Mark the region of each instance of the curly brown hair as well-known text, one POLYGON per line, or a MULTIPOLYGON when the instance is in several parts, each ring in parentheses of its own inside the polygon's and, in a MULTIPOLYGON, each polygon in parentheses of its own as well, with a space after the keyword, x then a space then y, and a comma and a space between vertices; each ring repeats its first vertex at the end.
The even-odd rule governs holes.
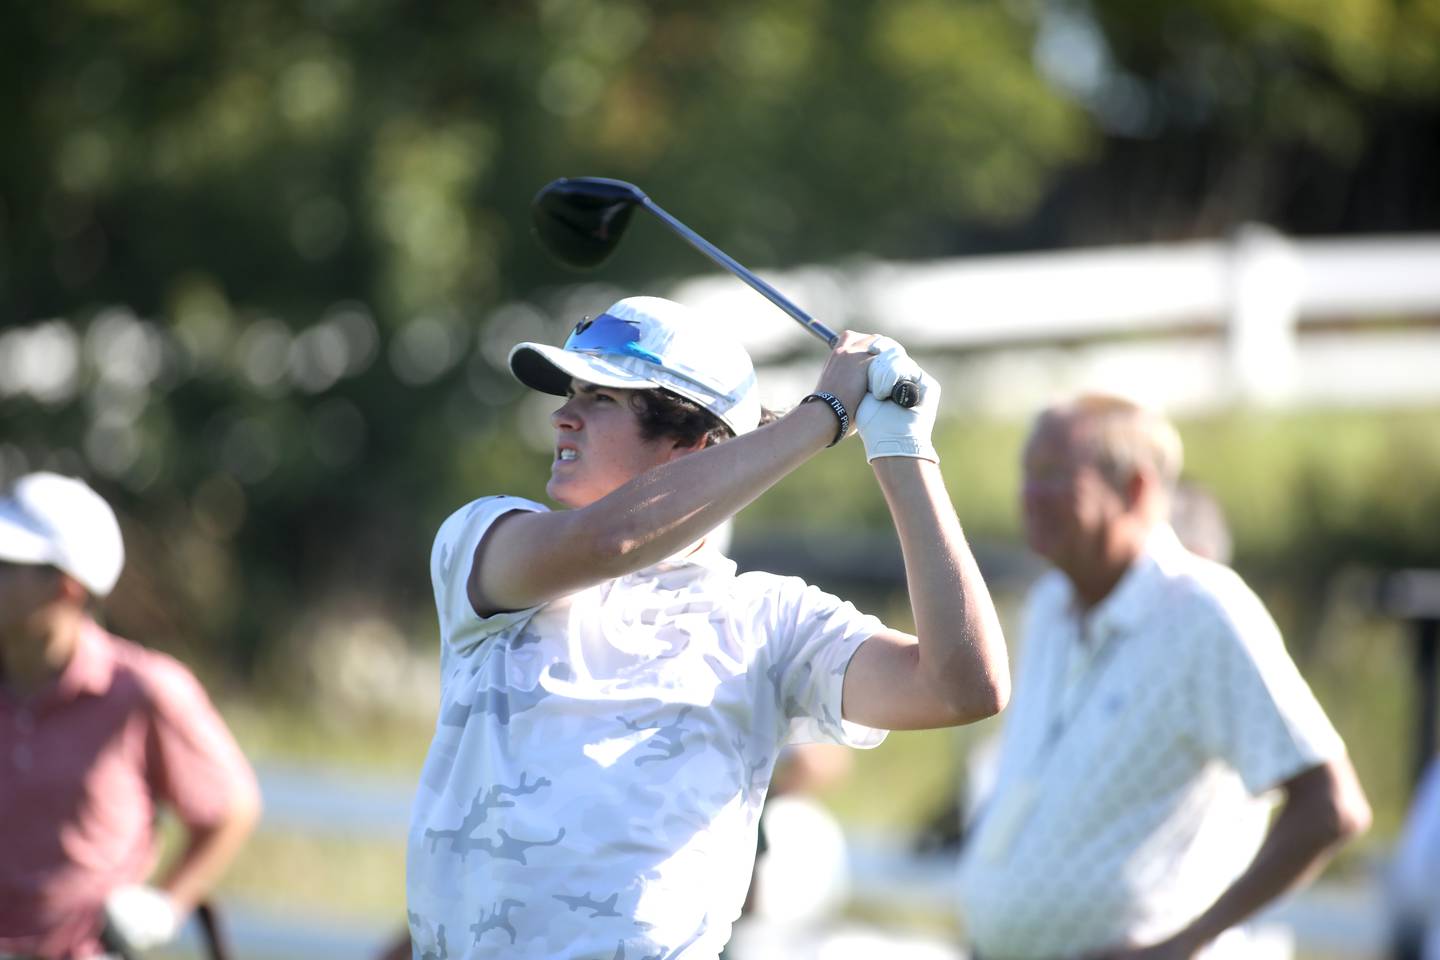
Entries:
MULTIPOLYGON (((707 447, 734 437, 734 432, 714 414, 694 402, 662 388, 653 388, 630 393, 629 401, 638 418, 642 436, 647 440, 670 438, 685 446, 691 445, 703 437, 707 447)), ((762 408, 760 426, 776 420, 776 415, 770 410, 762 408)))

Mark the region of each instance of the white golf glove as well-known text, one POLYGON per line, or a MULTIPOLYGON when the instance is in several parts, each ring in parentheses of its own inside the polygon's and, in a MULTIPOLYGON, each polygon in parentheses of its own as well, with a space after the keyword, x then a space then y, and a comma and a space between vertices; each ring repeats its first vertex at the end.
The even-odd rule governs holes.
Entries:
POLYGON ((864 444, 868 462, 883 457, 914 457, 939 463, 931 438, 941 393, 940 384, 925 373, 896 341, 881 336, 870 345, 870 352, 877 354, 868 367, 868 390, 857 411, 856 424, 864 444), (913 381, 918 385, 920 399, 913 407, 905 408, 888 399, 895 384, 902 379, 913 381))
POLYGON ((106 920, 112 932, 133 950, 145 951, 169 942, 175 937, 179 929, 181 918, 171 897, 160 889, 146 885, 127 885, 115 889, 106 899, 104 910, 106 920))

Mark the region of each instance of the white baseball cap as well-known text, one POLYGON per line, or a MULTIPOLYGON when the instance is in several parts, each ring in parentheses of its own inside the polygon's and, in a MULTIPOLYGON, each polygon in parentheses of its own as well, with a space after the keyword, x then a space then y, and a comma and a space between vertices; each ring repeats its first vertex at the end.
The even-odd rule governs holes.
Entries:
POLYGON ((19 477, 9 494, 0 500, 0 561, 53 566, 75 578, 95 596, 107 596, 117 581, 125 560, 123 542, 116 516, 106 501, 82 481, 48 472, 38 472, 19 477))
POLYGON ((738 436, 756 428, 761 412, 754 369, 748 353, 720 324, 705 319, 679 303, 656 297, 632 297, 620 300, 599 316, 578 322, 562 348, 530 342, 519 343, 509 354, 510 369, 519 381, 535 390, 559 396, 568 394, 572 378, 598 386, 623 389, 661 388, 694 402, 718 417, 738 436))

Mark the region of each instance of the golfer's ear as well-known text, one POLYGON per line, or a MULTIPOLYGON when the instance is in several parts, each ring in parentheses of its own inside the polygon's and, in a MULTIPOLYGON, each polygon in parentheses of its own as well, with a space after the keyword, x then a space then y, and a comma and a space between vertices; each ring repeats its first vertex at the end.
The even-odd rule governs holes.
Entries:
POLYGON ((672 454, 670 459, 696 452, 706 447, 709 443, 709 439, 708 434, 702 436, 692 443, 686 444, 679 440, 674 440, 672 454))

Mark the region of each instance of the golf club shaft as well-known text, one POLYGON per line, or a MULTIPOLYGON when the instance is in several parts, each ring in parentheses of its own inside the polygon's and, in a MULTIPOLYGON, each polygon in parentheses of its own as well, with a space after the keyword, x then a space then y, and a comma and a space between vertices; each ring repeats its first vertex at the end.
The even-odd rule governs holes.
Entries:
MULTIPOLYGON (((833 349, 839 338, 837 333, 821 322, 813 318, 774 288, 663 209, 646 195, 641 192, 639 201, 654 215, 697 249, 742 280, 781 309, 833 349)), ((891 400, 904 407, 912 407, 919 401, 919 388, 916 382, 900 379, 891 390, 891 400)))
POLYGON ((677 219, 672 216, 647 196, 643 196, 643 205, 693 246, 752 287, 832 348, 838 340, 838 334, 823 323, 813 318, 770 285, 677 219))
POLYGON ((216 907, 207 900, 195 906, 195 915, 205 935, 211 960, 230 960, 228 942, 223 932, 216 907))

